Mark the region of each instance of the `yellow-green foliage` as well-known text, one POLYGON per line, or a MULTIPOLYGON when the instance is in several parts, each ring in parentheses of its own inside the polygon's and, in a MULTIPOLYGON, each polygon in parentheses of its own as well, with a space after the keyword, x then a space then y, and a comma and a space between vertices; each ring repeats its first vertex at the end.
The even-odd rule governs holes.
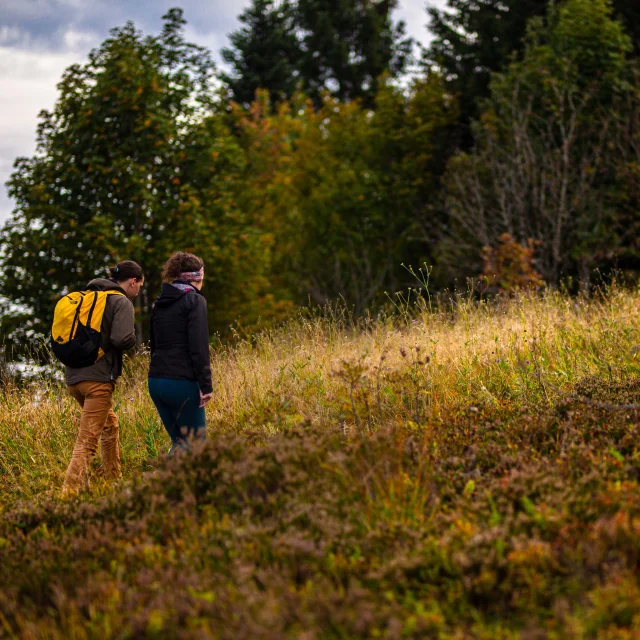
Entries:
POLYGON ((209 443, 191 456, 155 464, 169 444, 145 391, 146 357, 130 359, 116 395, 122 431, 125 483, 111 487, 95 482, 91 491, 69 501, 57 497, 74 438, 79 411, 55 386, 5 387, 0 405, 0 494, 4 507, 0 523, 0 637, 41 638, 357 638, 632 638, 640 635, 640 383, 637 360, 639 294, 615 290, 588 301, 550 293, 479 305, 462 299, 429 312, 428 301, 376 321, 351 324, 342 312, 298 319, 282 329, 213 353, 215 400, 208 406, 209 443))

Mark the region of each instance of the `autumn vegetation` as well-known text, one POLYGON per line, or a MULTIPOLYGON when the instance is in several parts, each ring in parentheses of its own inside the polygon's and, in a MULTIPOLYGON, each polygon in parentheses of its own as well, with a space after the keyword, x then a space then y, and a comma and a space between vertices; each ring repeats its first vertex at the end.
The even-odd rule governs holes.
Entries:
POLYGON ((335 308, 322 315, 300 317, 282 328, 213 353, 216 398, 208 408, 209 442, 182 459, 165 460, 168 441, 146 392, 144 354, 131 359, 117 392, 125 479, 113 488, 94 475, 90 492, 62 501, 58 493, 73 443, 77 409, 55 383, 2 387, 1 437, 0 602, 0 637, 41 638, 283 638, 404 638, 634 638, 640 631, 640 539, 638 294, 614 289, 589 299, 527 294, 486 304, 463 298, 406 305, 376 320, 356 320, 335 308))
POLYGON ((54 109, 41 115, 35 155, 17 159, 8 187, 17 207, 0 234, 0 638, 43 639, 438 638, 444 640, 628 639, 640 637, 640 349, 638 212, 640 204, 640 18, 636 1, 448 0, 448 11, 428 10, 432 42, 420 55, 393 17, 396 0, 252 0, 223 54, 226 70, 217 70, 211 52, 186 40, 182 10, 168 11, 160 34, 144 35, 131 23, 117 28, 85 61, 66 70, 54 109), (94 464, 90 489, 71 499, 59 494, 77 431, 78 410, 60 381, 59 368, 43 347, 55 302, 64 291, 78 289, 119 259, 138 260, 147 275, 137 308, 139 347, 128 355, 114 398, 121 429, 123 479, 108 485, 94 464), (164 260, 176 249, 192 250, 205 260, 215 397, 207 407, 208 441, 168 460, 169 443, 146 389, 148 318, 164 260))
POLYGON ((638 271, 637 214, 640 191, 638 36, 635 3, 622 0, 570 0, 547 7, 545 2, 486 2, 478 12, 473 2, 454 0, 449 15, 432 13, 433 48, 410 68, 408 44, 401 24, 392 21, 393 3, 253 0, 224 54, 231 69, 220 75, 208 50, 185 39, 185 18, 178 8, 166 13, 162 32, 145 36, 132 23, 115 29, 85 64, 70 67, 61 80, 55 109, 41 114, 36 155, 18 159, 8 186, 17 208, 1 233, 0 294, 12 302, 0 317, 0 333, 10 361, 47 333, 51 309, 63 290, 78 288, 118 259, 134 259, 144 267, 148 281, 139 299, 140 337, 146 340, 149 308, 158 292, 160 267, 175 248, 192 250, 206 260, 210 329, 223 341, 280 323, 302 308, 342 299, 359 315, 380 311, 390 296, 416 284, 410 270, 429 265, 432 290, 465 289, 467 279, 485 275, 487 251, 498 251, 505 233, 525 251, 533 247, 532 267, 546 285, 586 291, 602 275, 619 269, 633 278, 638 271), (452 36, 465 26, 474 29, 475 39, 464 42, 452 36), (323 24, 322 34, 313 33, 312 24, 323 24))

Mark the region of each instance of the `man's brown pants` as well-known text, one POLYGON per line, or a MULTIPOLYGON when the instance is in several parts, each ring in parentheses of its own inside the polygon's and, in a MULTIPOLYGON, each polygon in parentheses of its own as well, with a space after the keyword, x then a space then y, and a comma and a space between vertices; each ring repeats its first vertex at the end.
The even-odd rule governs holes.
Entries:
POLYGON ((78 492, 84 485, 88 486, 88 474, 90 465, 100 443, 102 463, 101 470, 105 478, 111 480, 120 478, 120 459, 118 419, 112 409, 113 384, 89 381, 85 381, 68 387, 70 395, 79 403, 82 408, 79 431, 72 455, 71 461, 66 472, 63 489, 65 491, 78 492))

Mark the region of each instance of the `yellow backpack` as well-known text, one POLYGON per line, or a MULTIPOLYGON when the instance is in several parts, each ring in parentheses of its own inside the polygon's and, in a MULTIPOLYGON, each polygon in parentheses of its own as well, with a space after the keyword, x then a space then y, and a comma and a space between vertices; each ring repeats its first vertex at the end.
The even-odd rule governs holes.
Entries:
POLYGON ((100 330, 108 296, 115 295, 126 297, 123 293, 116 291, 82 291, 71 293, 65 296, 56 304, 51 335, 51 344, 54 354, 66 365, 73 368, 80 368, 90 366, 99 360, 105 354, 101 347, 100 330))

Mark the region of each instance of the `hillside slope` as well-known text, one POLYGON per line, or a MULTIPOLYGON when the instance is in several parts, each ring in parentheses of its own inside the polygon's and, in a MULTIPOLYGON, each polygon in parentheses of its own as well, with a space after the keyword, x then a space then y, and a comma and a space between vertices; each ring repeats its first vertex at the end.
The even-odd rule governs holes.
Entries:
POLYGON ((168 444, 144 389, 144 358, 133 359, 118 391, 126 480, 114 488, 95 480, 91 492, 63 502, 57 495, 74 438, 75 408, 54 386, 30 391, 5 386, 0 405, 0 494, 5 507, 0 519, 0 637, 39 638, 634 638, 640 635, 640 384, 637 359, 639 295, 614 291, 590 302, 550 295, 479 306, 462 301, 433 313, 424 308, 355 327, 341 317, 299 320, 286 328, 214 354, 217 396, 209 411, 209 443, 191 455, 155 464, 155 458, 168 444))

